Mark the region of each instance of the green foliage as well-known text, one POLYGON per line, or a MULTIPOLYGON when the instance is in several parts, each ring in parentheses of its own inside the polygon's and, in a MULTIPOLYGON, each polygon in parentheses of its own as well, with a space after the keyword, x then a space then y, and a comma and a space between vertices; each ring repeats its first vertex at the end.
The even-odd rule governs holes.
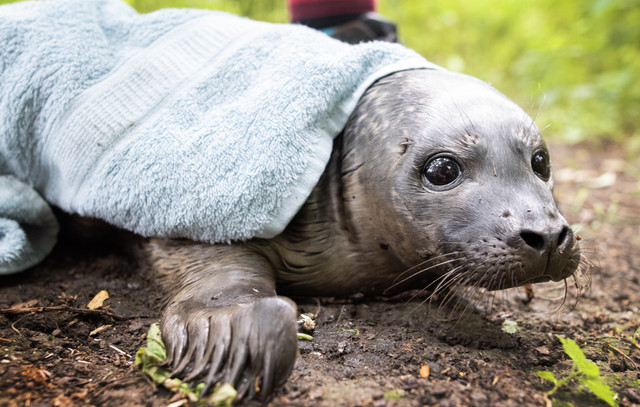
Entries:
POLYGON ((155 323, 151 325, 147 334, 147 346, 139 349, 135 357, 135 365, 156 384, 160 384, 169 390, 175 393, 181 393, 192 402, 198 405, 212 405, 222 407, 231 406, 237 394, 236 390, 229 384, 220 385, 218 382, 211 394, 206 396, 201 394, 204 387, 204 383, 200 383, 194 386, 193 385, 174 378, 170 378, 171 370, 160 365, 166 358, 166 349, 161 337, 159 324, 155 323))
POLYGON ((287 17, 286 0, 124 0, 128 3, 141 12, 148 12, 163 8, 200 8, 226 11, 256 19, 274 22, 287 22, 287 17))
MULTIPOLYGON (((447 68, 476 76, 491 83, 536 116, 540 127, 550 126, 550 136, 569 142, 576 142, 590 138, 626 141, 631 148, 640 149, 640 19, 640 0, 535 0, 531 1, 511 0, 378 0, 379 11, 397 24, 403 41, 429 59, 447 68)), ((142 13, 165 7, 194 7, 224 10, 262 20, 284 22, 288 19, 285 0, 126 0, 142 13)))
POLYGON ((517 321, 508 320, 504 320, 501 328, 502 332, 509 334, 513 334, 517 333, 519 329, 518 326, 517 321))
POLYGON ((405 396, 405 394, 404 390, 400 389, 394 389, 387 391, 384 393, 384 397, 388 399, 393 399, 395 400, 400 399, 405 396))
POLYGON ((159 384, 163 383, 170 376, 170 370, 159 366, 161 362, 166 359, 166 350, 160 334, 159 324, 155 323, 151 325, 147 335, 147 346, 139 349, 135 356, 135 365, 144 373, 154 381, 154 383, 159 384))
POLYGON ((638 341, 639 336, 640 332, 640 327, 638 327, 634 333, 631 339, 632 343, 637 346, 640 346, 640 345, 638 341))
POLYGON ((561 387, 567 384, 570 380, 575 379, 580 383, 588 388, 595 395, 611 406, 617 406, 616 395, 606 383, 602 380, 598 366, 593 362, 587 359, 582 350, 576 342, 569 338, 566 339, 558 336, 563 346, 564 352, 574 361, 571 374, 561 379, 557 379, 553 373, 549 371, 538 371, 537 375, 543 379, 551 382, 555 385, 546 395, 551 396, 561 387))
POLYGON ((310 335, 302 333, 297 333, 297 338, 301 340, 312 341, 313 339, 314 338, 310 335))
POLYGON ((399 23, 400 33, 406 44, 437 63, 451 69, 463 71, 488 81, 535 114, 539 106, 544 103, 537 120, 541 127, 551 124, 551 131, 567 141, 579 141, 592 136, 620 139, 631 135, 640 136, 640 56, 640 0, 540 0, 525 2, 514 0, 477 1, 473 0, 433 0, 426 2, 418 0, 388 0, 380 2, 380 11, 399 23))

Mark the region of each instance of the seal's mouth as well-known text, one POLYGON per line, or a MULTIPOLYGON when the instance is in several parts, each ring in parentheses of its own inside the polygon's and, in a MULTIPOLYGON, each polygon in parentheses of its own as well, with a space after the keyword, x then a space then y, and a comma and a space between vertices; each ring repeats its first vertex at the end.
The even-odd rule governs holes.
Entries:
POLYGON ((446 285, 457 285, 469 287, 483 288, 488 291, 496 291, 526 285, 551 281, 562 281, 574 275, 581 262, 580 248, 575 238, 569 246, 540 254, 521 246, 514 247, 497 239, 482 239, 477 243, 455 244, 443 245, 440 249, 439 263, 437 267, 440 280, 446 285))

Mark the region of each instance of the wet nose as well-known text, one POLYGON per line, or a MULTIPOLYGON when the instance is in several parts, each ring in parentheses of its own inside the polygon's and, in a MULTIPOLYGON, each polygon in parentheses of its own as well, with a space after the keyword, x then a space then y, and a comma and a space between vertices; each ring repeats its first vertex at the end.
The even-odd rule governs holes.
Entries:
POLYGON ((553 229, 546 231, 537 231, 525 229, 521 231, 520 236, 527 246, 541 253, 549 252, 553 252, 557 250, 561 252, 572 244, 573 236, 568 225, 563 225, 559 228, 553 229))

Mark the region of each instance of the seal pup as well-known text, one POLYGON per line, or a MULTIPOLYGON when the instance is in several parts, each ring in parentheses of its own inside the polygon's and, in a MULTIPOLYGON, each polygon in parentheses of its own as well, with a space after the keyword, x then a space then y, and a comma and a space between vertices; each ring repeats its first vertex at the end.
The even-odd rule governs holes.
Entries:
POLYGON ((177 240, 151 239, 144 248, 169 294, 160 325, 168 353, 167 363, 174 368, 174 375, 206 383, 206 390, 216 382, 232 383, 238 391, 239 399, 257 397, 267 401, 274 390, 285 382, 294 364, 297 350, 295 303, 279 294, 301 296, 338 296, 359 293, 378 295, 392 290, 421 289, 435 281, 440 285, 480 287, 490 291, 545 281, 560 281, 576 274, 581 259, 578 240, 557 208, 552 192, 553 183, 548 151, 533 120, 520 108, 489 85, 470 76, 439 70, 408 70, 384 77, 371 86, 360 100, 341 135, 336 138, 330 163, 304 206, 282 234, 270 240, 254 240, 223 245, 209 245, 177 240))

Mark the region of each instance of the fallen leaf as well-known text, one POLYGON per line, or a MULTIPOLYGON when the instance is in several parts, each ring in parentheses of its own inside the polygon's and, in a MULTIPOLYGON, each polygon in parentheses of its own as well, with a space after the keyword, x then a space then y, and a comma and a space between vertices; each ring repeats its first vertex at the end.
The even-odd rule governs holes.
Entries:
POLYGON ((36 299, 17 304, 12 305, 10 308, 10 309, 14 310, 28 308, 32 307, 38 304, 38 300, 36 299))
POLYGON ((53 388, 53 386, 50 382, 51 376, 52 376, 50 372, 44 369, 31 365, 29 366, 23 366, 21 373, 22 377, 28 381, 30 381, 44 385, 49 388, 53 388))
POLYGON ((542 355, 550 355, 551 353, 551 352, 548 346, 542 346, 535 348, 535 350, 542 355))
POLYGON ((516 321, 508 320, 504 320, 502 326, 502 332, 509 334, 514 334, 518 332, 518 326, 516 321))
POLYGON ((106 290, 102 290, 97 294, 94 297, 89 303, 86 307, 93 310, 95 310, 103 306, 104 301, 109 298, 109 294, 106 290))
POLYGON ((97 328, 89 333, 89 336, 94 336, 103 331, 106 330, 112 326, 113 325, 109 324, 107 325, 103 325, 97 328))
POLYGON ((81 400, 86 398, 88 394, 88 389, 84 389, 78 392, 72 393, 71 396, 72 399, 79 399, 81 400))
POLYGON ((428 365, 422 365, 419 373, 421 378, 428 378, 430 374, 430 369, 428 365))
POLYGON ((60 394, 52 400, 53 405, 56 407, 62 407, 72 405, 72 403, 71 399, 67 397, 63 394, 60 394))

